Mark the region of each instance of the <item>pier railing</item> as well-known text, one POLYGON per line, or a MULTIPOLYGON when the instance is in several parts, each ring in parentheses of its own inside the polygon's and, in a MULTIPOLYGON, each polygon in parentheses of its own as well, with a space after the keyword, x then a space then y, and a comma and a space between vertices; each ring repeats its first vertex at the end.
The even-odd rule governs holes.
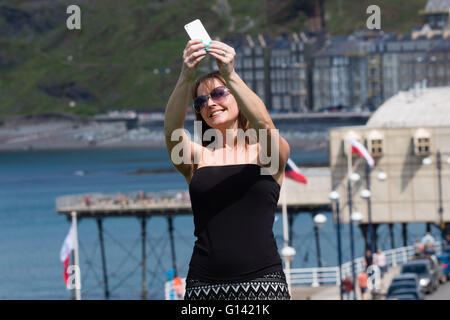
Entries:
POLYGON ((119 210, 123 211, 141 209, 163 208, 165 207, 170 208, 187 207, 191 207, 189 192, 185 190, 163 190, 165 191, 151 192, 138 191, 134 192, 96 193, 62 196, 56 198, 56 207, 58 212, 67 212, 74 211, 78 212, 89 211, 96 211, 119 210))

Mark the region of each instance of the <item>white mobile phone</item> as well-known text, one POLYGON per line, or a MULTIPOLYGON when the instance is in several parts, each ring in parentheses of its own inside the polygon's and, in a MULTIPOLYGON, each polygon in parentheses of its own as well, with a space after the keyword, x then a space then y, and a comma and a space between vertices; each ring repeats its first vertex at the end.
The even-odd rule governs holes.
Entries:
POLYGON ((199 19, 197 19, 185 25, 184 27, 186 31, 191 39, 191 40, 196 39, 201 40, 204 44, 208 44, 212 40, 211 39, 203 25, 199 19))

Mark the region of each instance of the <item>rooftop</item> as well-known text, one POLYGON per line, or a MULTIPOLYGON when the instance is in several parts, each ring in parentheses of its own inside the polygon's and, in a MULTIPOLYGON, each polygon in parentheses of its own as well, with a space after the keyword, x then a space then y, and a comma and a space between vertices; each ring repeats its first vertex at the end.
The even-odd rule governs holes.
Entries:
POLYGON ((450 8, 450 0, 428 0, 428 1, 425 8, 425 13, 447 13, 450 8))
POLYGON ((450 127, 450 87, 436 87, 434 88, 429 88, 407 91, 401 91, 397 94, 389 99, 379 107, 366 124, 367 127, 376 128, 395 128, 423 126, 430 127, 438 127, 445 126, 450 127))

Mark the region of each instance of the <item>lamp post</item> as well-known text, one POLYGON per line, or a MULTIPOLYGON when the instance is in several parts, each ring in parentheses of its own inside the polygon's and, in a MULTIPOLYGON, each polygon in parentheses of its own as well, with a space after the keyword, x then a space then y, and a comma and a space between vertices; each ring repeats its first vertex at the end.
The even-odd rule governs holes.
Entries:
POLYGON ((286 275, 289 293, 290 293, 292 298, 291 284, 290 265, 296 254, 296 252, 294 248, 290 246, 289 247, 286 243, 281 251, 281 257, 285 262, 286 268, 287 270, 286 275))
MULTIPOLYGON (((369 228, 370 248, 370 249, 373 255, 374 254, 375 248, 375 242, 373 228, 372 222, 371 203, 371 191, 368 189, 363 189, 360 193, 360 197, 365 200, 367 200, 368 212, 368 222, 369 228)), ((366 179, 369 181, 370 178, 366 179)), ((369 175, 367 176, 370 176, 370 172, 369 175)))
MULTIPOLYGON (((349 216, 350 220, 353 214, 352 189, 351 183, 356 182, 360 180, 360 176, 357 172, 352 172, 351 161, 349 161, 348 168, 349 175, 347 181, 347 194, 348 198, 349 216)), ((356 300, 355 287, 356 277, 354 265, 355 256, 354 253, 354 234, 353 225, 350 221, 350 249, 351 267, 353 286, 354 295, 353 296, 354 300, 356 300)), ((349 160, 351 156, 350 154, 349 160)))
MULTIPOLYGON (((316 243, 316 250, 317 254, 318 266, 320 268, 322 268, 322 263, 320 247, 319 236, 319 232, 318 230, 326 223, 327 219, 325 215, 319 213, 314 216, 314 231, 316 243)), ((319 275, 319 280, 317 283, 313 283, 317 286, 321 285, 320 284, 321 277, 319 275)))
POLYGON ((296 252, 294 248, 289 245, 288 221, 287 212, 287 203, 285 189, 281 188, 282 204, 283 228, 284 247, 281 251, 281 258, 284 260, 286 269, 286 280, 288 287, 289 292, 292 298, 291 289, 291 263, 295 256, 296 252))
POLYGON ((342 283, 342 254, 341 245, 340 222, 339 201, 339 193, 336 191, 332 191, 329 195, 329 200, 330 198, 331 202, 335 204, 336 212, 337 232, 338 254, 338 258, 339 278, 339 288, 340 300, 343 300, 342 283))
MULTIPOLYGON (((357 225, 361 222, 362 218, 362 214, 359 212, 353 212, 350 218, 350 224, 351 230, 353 230, 353 224, 357 225)), ((355 263, 353 259, 352 260, 352 272, 353 280, 352 278, 353 284, 353 299, 357 301, 356 286, 356 280, 355 263)), ((353 248, 354 244, 354 237, 353 232, 351 232, 351 245, 353 248)))
MULTIPOLYGON (((439 216, 439 220, 441 235, 441 250, 445 249, 444 248, 445 242, 445 223, 443 220, 443 210, 442 187, 442 175, 441 170, 442 172, 441 154, 440 150, 437 150, 436 157, 436 164, 438 175, 438 194, 439 210, 438 208, 439 216)), ((422 160, 422 164, 425 165, 431 165, 433 160, 429 157, 427 157, 422 160)), ((447 163, 449 163, 450 165, 450 157, 447 158, 447 163)))
MULTIPOLYGON (((353 297, 355 301, 356 299, 355 288, 356 274, 355 276, 354 259, 355 259, 354 254, 354 239, 353 224, 350 220, 349 227, 350 225, 350 243, 351 265, 352 276, 354 296, 353 294, 353 297)), ((347 191, 348 195, 348 202, 350 219, 351 221, 352 213, 352 200, 351 181, 356 179, 355 175, 353 180, 351 175, 349 180, 348 178, 348 185, 347 183, 348 189, 347 191)), ((359 179, 359 174, 358 177, 359 179)))
MULTIPOLYGON (((367 163, 366 166, 366 189, 365 189, 361 191, 360 195, 362 199, 367 200, 368 214, 369 240, 370 238, 370 249, 372 253, 373 254, 375 250, 375 240, 373 226, 372 221, 371 198, 371 182, 370 178, 371 172, 371 168, 367 163)), ((386 180, 387 178, 387 174, 383 171, 380 170, 377 175, 377 179, 382 182, 386 180)))
POLYGON ((327 219, 325 215, 319 213, 314 216, 314 229, 316 244, 316 250, 317 254, 318 266, 320 269, 322 266, 322 262, 320 248, 319 236, 319 232, 318 230, 326 223, 327 219))

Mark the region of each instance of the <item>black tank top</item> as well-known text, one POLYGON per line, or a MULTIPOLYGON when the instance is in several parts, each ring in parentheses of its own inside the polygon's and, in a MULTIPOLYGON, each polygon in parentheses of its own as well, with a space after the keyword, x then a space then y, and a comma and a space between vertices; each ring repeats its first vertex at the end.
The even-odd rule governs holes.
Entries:
POLYGON ((194 173, 189 186, 195 229, 194 234, 197 238, 194 247, 189 267, 188 278, 195 278, 210 281, 243 281, 250 280, 266 273, 282 270, 282 263, 272 231, 275 213, 280 192, 280 187, 272 175, 261 175, 261 166, 254 164, 238 164, 234 165, 206 166, 197 169, 194 173))

